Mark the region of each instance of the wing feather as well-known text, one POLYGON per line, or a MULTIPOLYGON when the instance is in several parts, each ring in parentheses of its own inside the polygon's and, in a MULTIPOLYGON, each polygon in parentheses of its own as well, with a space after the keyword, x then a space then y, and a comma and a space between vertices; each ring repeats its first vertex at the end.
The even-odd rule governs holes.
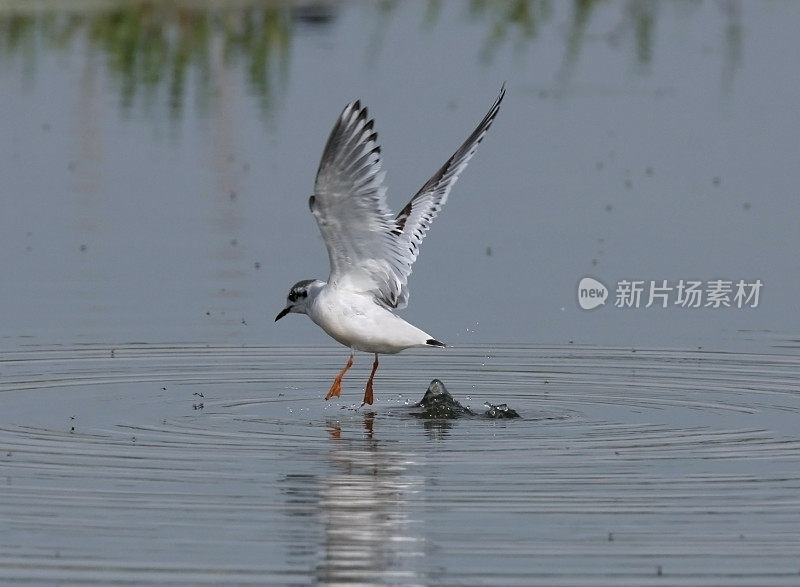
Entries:
POLYGON ((446 163, 431 177, 395 218, 395 233, 403 250, 407 250, 410 256, 408 274, 411 272, 411 266, 419 254, 419 247, 433 221, 446 202, 451 189, 475 153, 479 144, 483 139, 497 114, 505 93, 504 84, 497 98, 488 112, 473 132, 446 163))
POLYGON ((329 282, 339 286, 373 294, 382 306, 395 307, 404 283, 401 279, 402 274, 393 262, 394 237, 391 233, 394 223, 386 202, 386 189, 383 184, 384 173, 381 168, 381 156, 373 121, 369 119, 367 110, 357 100, 345 108, 329 136, 321 160, 315 184, 315 192, 308 202, 317 222, 328 251, 331 270, 329 282))
POLYGON ((357 100, 346 107, 331 132, 322 155, 315 184, 315 193, 309 200, 309 206, 317 222, 327 248, 331 267, 329 284, 373 295, 377 303, 387 308, 406 307, 409 296, 407 282, 420 245, 432 222, 445 202, 453 185, 472 157, 495 117, 505 93, 504 87, 483 120, 456 152, 427 182, 394 219, 387 206, 381 157, 373 120, 369 119, 367 110, 357 100))

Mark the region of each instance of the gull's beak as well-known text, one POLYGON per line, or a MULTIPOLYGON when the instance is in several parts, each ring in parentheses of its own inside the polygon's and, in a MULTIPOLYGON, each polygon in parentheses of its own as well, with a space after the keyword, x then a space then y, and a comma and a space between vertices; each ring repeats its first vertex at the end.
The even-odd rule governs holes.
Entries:
POLYGON ((286 307, 276 316, 275 321, 276 322, 286 315, 290 312, 290 307, 286 307))

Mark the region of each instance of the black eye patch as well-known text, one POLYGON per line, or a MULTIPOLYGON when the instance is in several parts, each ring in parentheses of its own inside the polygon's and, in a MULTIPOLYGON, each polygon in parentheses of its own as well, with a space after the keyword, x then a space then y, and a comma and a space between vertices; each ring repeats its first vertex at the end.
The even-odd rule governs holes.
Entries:
POLYGON ((302 298, 306 298, 309 293, 305 290, 292 290, 288 297, 289 301, 294 302, 298 300, 296 299, 302 298))

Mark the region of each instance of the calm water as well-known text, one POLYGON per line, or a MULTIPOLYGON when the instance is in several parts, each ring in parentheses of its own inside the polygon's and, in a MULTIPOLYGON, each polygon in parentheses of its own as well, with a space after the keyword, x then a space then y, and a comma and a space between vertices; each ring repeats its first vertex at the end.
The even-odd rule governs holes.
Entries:
POLYGON ((798 115, 799 78, 786 68, 800 56, 800 2, 480 2, 133 2, 0 2, 0 179, 0 583, 282 584, 800 585, 800 317, 798 115), (429 235, 410 281, 412 298, 403 316, 454 348, 383 358, 372 409, 357 408, 372 359, 359 354, 340 403, 321 400, 348 355, 302 316, 272 323, 294 281, 327 275, 327 257, 306 204, 325 138, 345 103, 360 97, 377 119, 393 209, 399 209, 481 119, 504 81, 509 90, 498 118, 429 235), (408 413, 435 376, 472 409, 505 401, 524 416, 519 420, 421 421, 408 413), (758 303, 691 307, 676 304, 680 281, 762 283, 758 303), (667 308, 644 292, 639 307, 614 307, 620 281, 667 286, 667 308), (588 275, 610 288, 606 305, 587 312, 577 302, 577 283, 588 275))
POLYGON ((2 478, 0 579, 8 581, 188 584, 349 582, 354 584, 741 585, 797 585, 800 514, 799 358, 787 355, 560 347, 472 347, 386 358, 377 383, 377 403, 370 409, 356 409, 370 361, 359 362, 346 380, 343 402, 327 403, 321 399, 345 353, 324 349, 132 345, 30 349, 3 355, 0 433, 2 478), (409 404, 420 399, 430 372, 442 377, 458 400, 477 409, 485 402, 507 402, 521 413, 522 420, 421 421, 409 415, 409 404))

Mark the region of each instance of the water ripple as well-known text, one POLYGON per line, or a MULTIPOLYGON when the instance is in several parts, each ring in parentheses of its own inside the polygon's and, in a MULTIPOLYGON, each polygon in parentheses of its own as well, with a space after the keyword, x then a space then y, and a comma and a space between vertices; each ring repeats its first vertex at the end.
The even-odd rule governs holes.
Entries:
POLYGON ((321 400, 347 352, 331 347, 314 349, 133 344, 118 346, 37 347, 0 353, 0 529, 0 581, 190 584, 320 583, 626 585, 796 585, 800 563, 800 433, 800 360, 797 356, 610 348, 486 346, 384 358, 376 383, 377 405, 362 409, 358 404, 371 361, 360 356, 345 381, 342 402, 321 400), (483 402, 507 403, 523 416, 518 420, 421 421, 408 414, 434 376, 443 380, 457 399, 480 413, 483 402))

